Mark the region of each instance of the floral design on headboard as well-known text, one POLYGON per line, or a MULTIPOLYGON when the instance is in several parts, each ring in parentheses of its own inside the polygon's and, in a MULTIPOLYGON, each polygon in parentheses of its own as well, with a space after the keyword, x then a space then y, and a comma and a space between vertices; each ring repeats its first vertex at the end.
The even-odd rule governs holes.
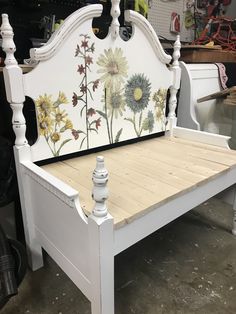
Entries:
POLYGON ((89 42, 91 36, 81 34, 82 40, 80 44, 76 49, 75 56, 83 60, 79 63, 77 71, 81 77, 81 80, 79 86, 80 88, 79 93, 73 93, 72 100, 73 106, 82 105, 82 107, 80 110, 80 117, 85 116, 86 122, 86 130, 77 130, 73 129, 72 134, 76 141, 82 134, 82 141, 81 139, 80 150, 86 139, 87 146, 86 144, 88 150, 89 146, 89 132, 94 132, 98 133, 98 129, 101 124, 101 118, 94 119, 93 116, 96 115, 96 110, 92 107, 88 108, 89 99, 93 100, 93 94, 98 87, 99 83, 98 79, 90 81, 89 82, 88 73, 92 71, 90 67, 93 63, 93 57, 90 55, 93 54, 95 50, 95 44, 89 42))
POLYGON ((156 120, 160 122, 161 122, 162 128, 163 132, 164 131, 165 121, 166 123, 165 111, 167 94, 167 90, 162 88, 161 88, 156 92, 155 92, 152 99, 155 103, 155 107, 156 113, 155 111, 156 116, 156 120))
POLYGON ((51 95, 44 94, 43 96, 41 95, 35 100, 36 105, 38 120, 38 124, 39 134, 44 137, 54 157, 55 156, 59 156, 61 150, 63 146, 71 140, 69 137, 63 140, 61 135, 68 130, 70 130, 74 127, 70 119, 68 119, 68 113, 64 110, 60 109, 62 104, 68 104, 68 100, 63 92, 59 92, 59 94, 56 100, 53 100, 51 95))
POLYGON ((69 104, 65 93, 60 91, 58 96, 55 101, 52 95, 46 94, 40 95, 36 101, 39 134, 43 136, 53 156, 59 156, 63 147, 71 140, 76 140, 79 144, 79 150, 94 147, 94 141, 99 133, 103 134, 102 145, 111 144, 134 137, 139 137, 146 134, 154 132, 155 128, 164 131, 165 127, 165 109, 167 89, 161 88, 153 91, 153 85, 146 73, 134 73, 128 74, 129 66, 128 61, 122 49, 117 47, 115 48, 104 49, 96 59, 95 48, 95 43, 91 41, 90 35, 80 34, 81 41, 75 48, 75 56, 79 61, 75 70, 79 78, 78 90, 72 90, 72 106, 78 108, 78 114, 70 119, 68 115, 73 115, 71 110, 65 110, 63 106, 69 104), (108 135, 104 139, 104 132, 108 135), (97 69, 94 70, 95 64, 97 69))
POLYGON ((98 111, 103 118, 105 118, 107 127, 108 136, 110 144, 116 142, 118 142, 122 132, 122 128, 118 131, 114 140, 113 129, 113 122, 114 118, 118 119, 119 116, 123 116, 123 111, 125 111, 125 102, 123 88, 122 83, 124 83, 124 78, 127 77, 128 63, 126 59, 123 55, 123 51, 119 48, 115 48, 114 52, 111 48, 107 50, 104 50, 104 54, 100 55, 98 59, 97 63, 100 67, 97 73, 101 73, 103 75, 99 78, 104 85, 104 97, 102 100, 104 103, 104 112, 98 111))
POLYGON ((148 105, 151 92, 151 84, 147 78, 142 74, 134 74, 128 81, 125 87, 125 96, 127 105, 133 113, 133 118, 124 118, 133 124, 135 133, 136 133, 137 137, 140 137, 143 130, 149 130, 149 134, 153 129, 154 124, 154 120, 153 113, 149 110, 147 117, 143 121, 143 111, 148 105), (139 113, 138 122, 136 120, 136 116, 139 113))

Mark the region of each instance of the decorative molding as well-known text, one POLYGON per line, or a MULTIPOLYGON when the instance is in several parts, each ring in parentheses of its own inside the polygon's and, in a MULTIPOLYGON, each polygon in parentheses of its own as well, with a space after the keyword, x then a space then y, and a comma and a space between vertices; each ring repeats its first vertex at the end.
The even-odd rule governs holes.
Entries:
POLYGON ((6 53, 5 64, 5 68, 3 69, 7 99, 11 107, 13 112, 12 121, 12 126, 16 137, 15 141, 15 145, 18 147, 23 146, 29 144, 25 136, 26 130, 26 126, 25 119, 23 113, 23 103, 25 99, 24 92, 22 76, 22 71, 17 62, 14 55, 16 48, 13 38, 14 36, 13 30, 9 22, 8 14, 2 14, 1 37, 2 35, 2 50, 6 53))
POLYGON ((133 22, 135 24, 131 26, 133 26, 135 32, 135 26, 137 25, 143 32, 144 33, 151 44, 158 58, 162 63, 169 64, 171 61, 171 56, 165 53, 164 49, 163 49, 158 37, 156 33, 151 25, 147 20, 147 19, 140 14, 136 12, 131 10, 127 10, 126 12, 125 10, 125 20, 129 22, 133 22))
MULTIPOLYGON (((21 165, 23 168, 23 173, 31 178, 52 194, 58 198, 67 205, 73 208, 74 206, 75 208, 75 199, 78 194, 77 190, 75 194, 70 196, 67 195, 61 190, 47 180, 43 178, 40 174, 35 172, 29 165, 25 163, 21 163, 21 165)), ((34 167, 38 167, 33 164, 32 165, 34 167)))
POLYGON ((168 117, 170 129, 170 135, 172 136, 173 127, 175 127, 177 123, 176 113, 177 101, 177 93, 180 86, 180 81, 181 71, 179 63, 180 53, 181 44, 180 41, 180 37, 181 36, 177 35, 176 40, 174 44, 174 49, 172 57, 173 57, 173 62, 170 69, 173 73, 173 84, 170 88, 170 92, 169 105, 168 103, 169 108, 169 112, 168 117))
POLYGON ((181 46, 180 39, 180 35, 177 35, 176 40, 174 44, 173 60, 172 67, 176 67, 179 68, 179 64, 180 52, 181 46))
POLYGON ((108 196, 107 181, 108 183, 108 172, 104 164, 104 157, 99 155, 96 159, 97 163, 96 162, 96 167, 93 173, 93 184, 94 184, 92 196, 95 202, 95 205, 93 211, 93 215, 97 217, 105 217, 108 213, 108 211, 105 202, 107 200, 108 196))
POLYGON ((120 0, 111 0, 112 5, 111 9, 110 14, 112 17, 112 21, 110 27, 110 32, 113 39, 115 39, 117 38, 119 34, 119 30, 120 24, 118 19, 120 15, 121 11, 120 10, 120 0))
POLYGON ((17 61, 14 56, 15 50, 16 52, 16 47, 14 42, 13 39, 14 35, 13 30, 9 22, 8 14, 2 14, 1 37, 2 35, 2 48, 5 53, 6 53, 6 57, 4 62, 6 66, 18 65, 17 61))
POLYGON ((80 25, 88 20, 91 20, 91 31, 92 29, 92 19, 101 15, 103 8, 99 3, 94 5, 90 5, 82 8, 76 11, 66 18, 62 25, 56 30, 47 43, 43 46, 39 48, 32 48, 30 51, 30 56, 32 61, 37 61, 50 59, 55 54, 57 50, 63 42, 75 29, 79 29, 80 25))

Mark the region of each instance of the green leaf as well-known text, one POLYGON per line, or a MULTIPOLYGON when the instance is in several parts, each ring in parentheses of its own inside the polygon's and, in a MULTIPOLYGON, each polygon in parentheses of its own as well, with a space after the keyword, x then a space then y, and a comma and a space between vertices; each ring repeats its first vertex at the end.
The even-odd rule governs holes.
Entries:
POLYGON ((121 128, 117 133, 115 139, 115 143, 118 143, 123 130, 123 128, 121 128))
POLYGON ((86 109, 86 105, 84 105, 81 110, 80 113, 80 117, 82 117, 82 114, 85 107, 86 109))
POLYGON ((134 120, 131 118, 124 118, 124 120, 131 122, 133 124, 134 124, 134 120))
POLYGON ((81 142, 80 147, 80 149, 81 149, 84 142, 87 136, 86 137, 85 136, 81 142))
POLYGON ((106 113, 103 112, 99 110, 97 110, 95 111, 105 119, 107 119, 107 117, 106 113))
POLYGON ((71 139, 67 139, 63 141, 60 146, 56 153, 56 156, 59 156, 60 151, 65 144, 70 141, 71 141, 71 139))
POLYGON ((87 130, 91 131, 95 131, 98 135, 98 131, 94 128, 90 128, 87 130))
POLYGON ((143 113, 142 111, 139 117, 139 128, 141 128, 142 119, 143 113))

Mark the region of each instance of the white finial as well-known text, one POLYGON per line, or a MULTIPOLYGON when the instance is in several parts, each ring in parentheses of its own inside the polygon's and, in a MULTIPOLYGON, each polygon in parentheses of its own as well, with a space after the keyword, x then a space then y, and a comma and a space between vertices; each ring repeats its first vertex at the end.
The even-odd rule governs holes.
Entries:
POLYGON ((14 56, 14 55, 16 48, 13 39, 14 34, 11 26, 9 22, 8 15, 6 14, 2 14, 1 37, 2 35, 2 48, 5 53, 6 53, 5 64, 6 66, 15 65, 17 64, 17 62, 14 56))
POLYGON ((119 34, 119 30, 120 24, 118 19, 120 15, 120 0, 111 0, 112 8, 111 6, 111 11, 112 21, 110 27, 111 36, 115 39, 117 38, 119 34))
POLYGON ((93 173, 93 184, 94 184, 92 196, 95 202, 95 205, 93 211, 94 216, 99 217, 103 217, 107 215, 108 211, 105 202, 107 200, 108 196, 107 181, 108 183, 108 172, 105 167, 104 162, 104 157, 99 155, 96 159, 96 167, 93 173))
POLYGON ((168 120, 169 120, 170 134, 172 136, 173 127, 176 126, 177 121, 176 116, 176 112, 175 114, 177 103, 177 92, 180 86, 180 80, 181 70, 179 65, 180 51, 181 45, 180 41, 180 37, 178 34, 176 40, 174 44, 173 61, 171 67, 172 72, 173 70, 174 77, 172 86, 170 88, 169 109, 168 120))
POLYGON ((6 53, 5 64, 5 68, 3 69, 7 99, 11 107, 13 112, 12 121, 13 129, 16 135, 15 144, 17 146, 23 146, 27 144, 27 140, 25 136, 26 128, 25 119, 22 111, 23 109, 23 103, 25 99, 24 92, 22 76, 22 71, 17 62, 14 56, 16 49, 13 39, 14 34, 8 18, 8 14, 2 14, 1 37, 2 35, 2 50, 6 53))
POLYGON ((172 65, 175 66, 179 66, 180 50, 181 46, 180 39, 180 35, 177 35, 176 40, 174 44, 173 60, 173 61, 172 65))

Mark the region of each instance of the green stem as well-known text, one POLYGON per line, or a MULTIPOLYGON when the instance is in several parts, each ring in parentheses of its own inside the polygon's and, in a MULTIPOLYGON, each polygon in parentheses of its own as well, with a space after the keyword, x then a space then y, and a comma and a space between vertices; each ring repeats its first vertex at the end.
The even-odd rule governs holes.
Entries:
POLYGON ((113 123, 114 109, 112 109, 112 111, 110 123, 111 138, 111 143, 113 143, 113 123))
POLYGON ((139 122, 139 133, 138 137, 140 137, 143 129, 142 126, 142 122, 141 124, 142 120, 142 112, 140 113, 139 122))
POLYGON ((133 123, 135 132, 138 138, 139 136, 140 138, 140 136, 136 127, 136 125, 135 112, 134 114, 133 123))
POLYGON ((87 83, 87 73, 86 60, 85 62, 86 58, 86 52, 84 47, 85 55, 84 61, 85 67, 85 77, 84 75, 85 81, 86 91, 85 95, 85 99, 86 113, 86 131, 87 145, 87 149, 89 149, 89 124, 87 112, 88 112, 88 100, 87 83))
POLYGON ((106 121, 108 134, 110 145, 111 143, 111 138, 109 126, 108 117, 107 107, 106 100, 106 88, 105 90, 105 107, 106 121))
POLYGON ((52 152, 53 156, 55 156, 55 154, 52 149, 49 143, 49 138, 44 135, 44 136, 49 147, 51 152, 52 152))

